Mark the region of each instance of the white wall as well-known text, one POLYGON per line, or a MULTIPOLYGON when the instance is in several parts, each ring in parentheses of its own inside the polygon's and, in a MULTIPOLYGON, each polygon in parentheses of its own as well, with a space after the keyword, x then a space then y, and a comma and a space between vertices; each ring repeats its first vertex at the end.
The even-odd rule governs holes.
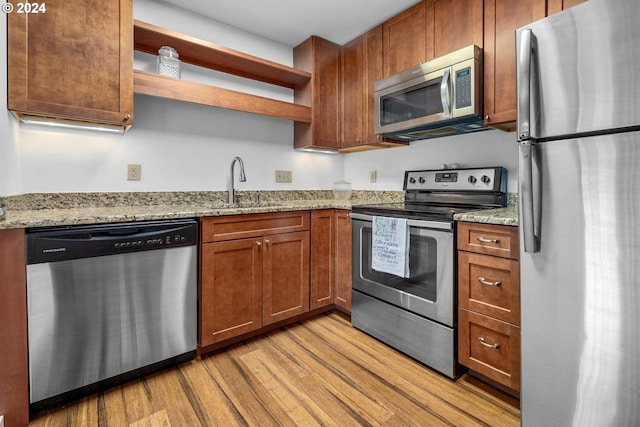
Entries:
MULTIPOLYGON (((161 191, 226 191, 231 158, 241 156, 246 166, 247 182, 238 184, 239 189, 257 190, 330 189, 333 182, 343 177, 352 182, 355 189, 401 190, 403 171, 408 169, 437 168, 443 163, 460 162, 463 166, 504 165, 510 170, 509 191, 515 191, 516 151, 513 134, 494 131, 414 143, 409 147, 343 155, 308 153, 293 150, 293 124, 289 121, 140 95, 135 96, 134 127, 124 135, 109 135, 86 131, 46 130, 38 127, 19 124, 6 109, 6 19, 0 19, 0 56, 4 63, 0 70, 0 196, 40 192, 161 191), (141 163, 142 181, 126 181, 126 163, 141 163), (274 178, 275 169, 293 170, 293 184, 276 184, 274 178), (378 183, 369 183, 369 172, 373 169, 378 171, 378 183)), ((134 17, 141 20, 287 65, 292 65, 292 49, 176 8, 148 0, 134 0, 134 17)), ((214 83, 223 86, 284 100, 293 99, 290 90, 201 70, 183 64, 183 78, 214 83)), ((154 69, 154 56, 136 53, 135 66, 141 69, 154 69)))
MULTIPOLYGON (((276 190, 305 189, 327 189, 343 175, 343 156, 293 151, 293 122, 284 120, 140 95, 135 96, 134 127, 124 135, 109 135, 86 131, 50 130, 39 127, 19 124, 6 110, 6 19, 0 19, 0 56, 4 63, 0 70, 1 101, 0 110, 0 196, 38 192, 128 191, 187 191, 226 190, 230 163, 234 156, 243 156, 248 182, 238 184, 239 189, 276 190), (142 181, 126 181, 126 163, 142 164, 142 181), (275 169, 293 170, 293 184, 275 184, 275 169)), ((292 65, 292 49, 175 8, 147 0, 134 0, 134 18, 288 65, 292 65)), ((292 100, 291 90, 211 73, 201 73, 194 67, 184 66, 183 78, 212 81, 217 84, 283 100, 292 100)), ((136 68, 152 68, 154 58, 150 55, 136 54, 136 68)))

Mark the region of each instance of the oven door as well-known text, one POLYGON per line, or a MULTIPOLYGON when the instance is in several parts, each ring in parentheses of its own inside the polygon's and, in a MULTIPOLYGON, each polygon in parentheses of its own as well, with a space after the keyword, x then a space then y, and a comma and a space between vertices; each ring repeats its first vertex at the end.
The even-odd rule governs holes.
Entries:
POLYGON ((410 236, 409 263, 409 277, 405 278, 373 270, 371 266, 372 248, 372 222, 369 215, 352 214, 353 261, 352 280, 352 289, 452 328, 455 326, 454 296, 455 292, 453 273, 454 247, 454 235, 450 223, 414 220, 409 220, 410 236), (445 229, 431 228, 440 226, 445 229))

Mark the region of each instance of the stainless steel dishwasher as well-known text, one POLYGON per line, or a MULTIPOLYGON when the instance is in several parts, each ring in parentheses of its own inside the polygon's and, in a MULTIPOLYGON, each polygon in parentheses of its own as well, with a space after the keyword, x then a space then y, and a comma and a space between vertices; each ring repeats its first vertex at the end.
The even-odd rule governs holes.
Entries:
POLYGON ((91 226, 78 226, 28 230, 26 237, 27 251, 27 288, 30 401, 33 412, 184 360, 195 357, 197 333, 197 253, 198 225, 196 220, 184 220, 138 222, 91 226))

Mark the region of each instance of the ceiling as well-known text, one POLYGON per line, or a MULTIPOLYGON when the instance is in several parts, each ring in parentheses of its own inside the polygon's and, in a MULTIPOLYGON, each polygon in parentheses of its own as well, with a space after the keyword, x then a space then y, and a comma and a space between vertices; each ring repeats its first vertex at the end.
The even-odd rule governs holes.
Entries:
POLYGON ((158 0, 210 18, 262 37, 292 47, 297 45, 312 35, 316 35, 341 45, 353 39, 421 0, 233 0, 189 0, 158 0))

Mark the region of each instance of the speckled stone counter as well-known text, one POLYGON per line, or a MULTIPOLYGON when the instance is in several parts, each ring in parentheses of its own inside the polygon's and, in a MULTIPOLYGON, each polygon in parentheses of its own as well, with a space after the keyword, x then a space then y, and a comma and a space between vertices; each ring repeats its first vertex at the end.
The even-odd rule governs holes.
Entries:
POLYGON ((508 206, 504 208, 467 212, 462 214, 455 214, 454 219, 458 221, 463 221, 481 223, 501 225, 518 226, 517 194, 510 194, 508 196, 508 206))
POLYGON ((356 204, 395 202, 404 200, 404 191, 354 191, 350 200, 335 199, 331 190, 301 190, 297 191, 242 191, 237 204, 227 205, 227 191, 214 192, 93 193, 41 193, 7 197, 0 200, 0 206, 4 206, 4 215, 0 220, 0 229, 74 225, 198 217, 332 208, 347 209, 356 204))

